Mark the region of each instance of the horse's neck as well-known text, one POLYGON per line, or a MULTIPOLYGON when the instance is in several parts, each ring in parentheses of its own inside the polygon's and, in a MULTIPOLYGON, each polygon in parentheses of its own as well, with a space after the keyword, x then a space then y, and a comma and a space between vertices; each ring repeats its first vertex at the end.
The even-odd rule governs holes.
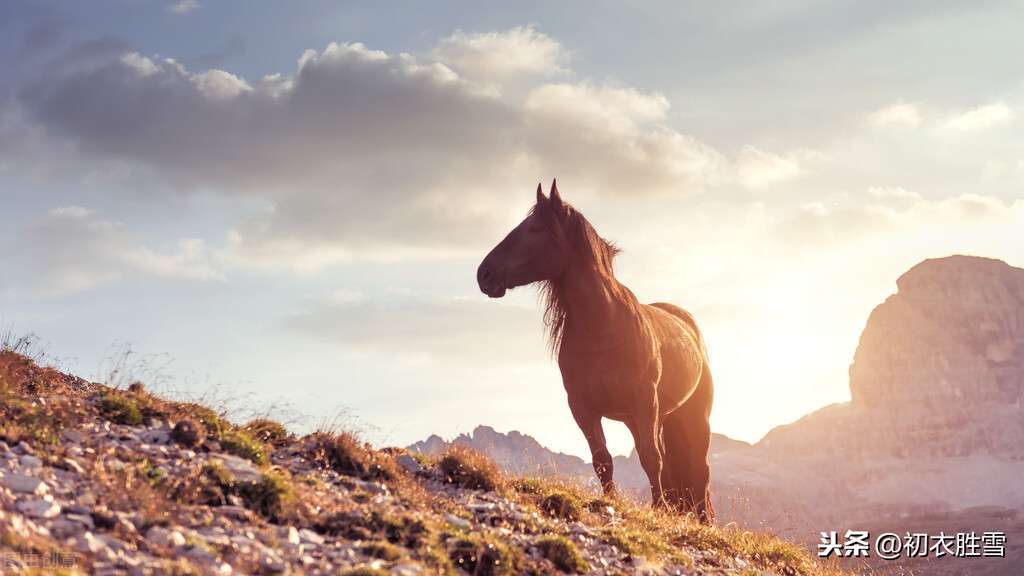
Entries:
POLYGON ((604 336, 617 339, 622 338, 622 329, 633 320, 633 310, 613 291, 626 289, 620 285, 611 285, 596 272, 590 269, 584 270, 571 270, 563 277, 563 293, 567 312, 566 317, 566 330, 584 332, 592 336, 604 336))

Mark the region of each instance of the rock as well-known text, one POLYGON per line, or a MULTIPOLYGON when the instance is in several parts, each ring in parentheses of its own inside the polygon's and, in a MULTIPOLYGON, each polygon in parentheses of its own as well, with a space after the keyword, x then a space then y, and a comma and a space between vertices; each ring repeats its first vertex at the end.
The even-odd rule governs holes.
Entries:
POLYGON ((17 473, 3 476, 0 480, 0 484, 13 492, 40 495, 47 493, 48 489, 47 485, 40 479, 17 473))
POLYGON ((408 471, 412 473, 421 473, 424 469, 411 455, 402 453, 394 457, 395 462, 408 471))
POLYGON ((262 478, 262 474, 251 461, 240 457, 228 454, 211 454, 208 458, 212 461, 219 462, 238 482, 259 482, 262 478))
POLYGON ((203 441, 204 431, 202 425, 197 421, 191 418, 187 418, 180 421, 175 425, 170 434, 170 438, 179 444, 188 448, 195 448, 201 445, 203 441))
POLYGON ((388 574, 392 576, 417 576, 424 573, 424 569, 421 565, 412 563, 401 563, 393 566, 388 570, 388 574))
POLYGON ((228 505, 223 505, 213 509, 215 515, 223 516, 235 520, 246 522, 251 522, 255 519, 253 513, 248 509, 240 506, 228 505))
POLYGON ((325 538, 321 535, 309 529, 304 528, 297 531, 301 543, 308 544, 315 546, 320 546, 324 544, 325 538))
POLYGON ((50 500, 28 500, 30 501, 19 502, 16 507, 18 511, 28 516, 38 518, 54 518, 60 514, 61 510, 59 505, 50 500))
POLYGON ((81 431, 75 429, 65 428, 61 433, 61 438, 64 442, 76 445, 80 445, 85 437, 81 431))
POLYGON ((152 527, 146 532, 145 537, 150 543, 158 547, 169 548, 177 548, 185 545, 186 539, 181 533, 176 530, 159 527, 152 527))
POLYGON ((300 544, 301 541, 298 530, 292 526, 283 526, 277 528, 278 537, 284 542, 295 544, 300 544))
POLYGON ((82 553, 96 554, 108 548, 106 542, 101 539, 97 538, 90 532, 86 532, 82 537, 78 539, 76 550, 82 553))
POLYGON ((460 527, 467 528, 471 526, 470 522, 467 520, 449 513, 444 516, 444 520, 450 524, 460 527))
POLYGON ((34 455, 29 455, 27 454, 20 457, 19 462, 22 469, 31 471, 32 470, 39 470, 42 466, 42 460, 34 455))
POLYGON ((66 470, 71 471, 77 474, 81 474, 84 473, 84 470, 79 463, 75 460, 71 458, 64 458, 63 465, 66 470))

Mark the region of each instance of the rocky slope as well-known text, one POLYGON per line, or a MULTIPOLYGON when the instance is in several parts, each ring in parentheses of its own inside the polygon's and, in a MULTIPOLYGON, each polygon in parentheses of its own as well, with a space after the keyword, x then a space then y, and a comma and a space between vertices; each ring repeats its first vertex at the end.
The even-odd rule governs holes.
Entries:
POLYGON ((687 519, 624 502, 603 500, 585 488, 526 477, 508 478, 478 452, 462 447, 449 448, 433 459, 415 458, 403 449, 375 450, 346 433, 319 432, 298 439, 274 422, 259 419, 242 426, 231 424, 206 406, 158 399, 137 382, 125 390, 112 389, 39 366, 10 349, 0 349, 0 574, 198 575, 261 574, 369 576, 433 574, 493 575, 583 573, 601 575, 838 575, 765 534, 705 527, 687 519))

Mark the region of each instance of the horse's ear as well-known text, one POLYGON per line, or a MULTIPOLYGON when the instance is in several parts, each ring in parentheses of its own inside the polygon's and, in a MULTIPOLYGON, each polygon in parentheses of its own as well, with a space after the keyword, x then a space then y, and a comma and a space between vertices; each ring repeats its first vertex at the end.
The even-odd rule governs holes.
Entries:
POLYGON ((548 199, 543 193, 541 183, 538 183, 537 194, 537 203, 540 204, 547 201, 548 199))
POLYGON ((556 214, 563 218, 568 212, 567 207, 561 198, 556 185, 556 179, 553 179, 550 194, 551 205, 556 214))

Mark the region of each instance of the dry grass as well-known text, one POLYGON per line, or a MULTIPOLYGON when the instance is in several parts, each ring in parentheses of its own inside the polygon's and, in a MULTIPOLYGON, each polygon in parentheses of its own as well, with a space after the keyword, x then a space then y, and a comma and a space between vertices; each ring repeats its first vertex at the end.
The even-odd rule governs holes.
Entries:
POLYGON ((480 451, 460 444, 452 444, 441 454, 438 465, 447 482, 455 484, 465 488, 492 491, 497 491, 505 486, 506 482, 505 477, 496 464, 480 451))

